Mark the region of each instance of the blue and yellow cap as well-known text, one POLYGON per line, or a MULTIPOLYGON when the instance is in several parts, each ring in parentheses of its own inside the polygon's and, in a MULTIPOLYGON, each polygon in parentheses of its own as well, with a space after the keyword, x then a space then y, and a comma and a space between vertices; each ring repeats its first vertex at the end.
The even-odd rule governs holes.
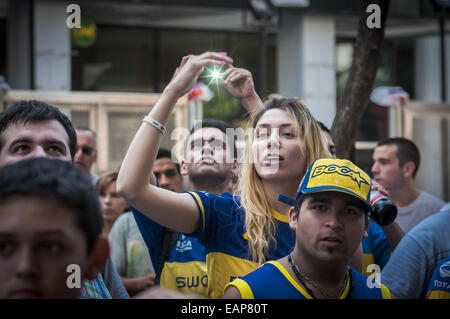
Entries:
MULTIPOLYGON (((373 208, 370 202, 371 179, 368 174, 363 171, 349 160, 328 158, 324 159, 318 159, 314 161, 308 169, 298 188, 296 196, 296 200, 303 194, 307 194, 319 192, 334 191, 346 193, 359 199, 364 203, 366 210, 370 212, 373 208)), ((279 200, 291 205, 295 205, 295 201, 290 200, 281 194, 279 200)))

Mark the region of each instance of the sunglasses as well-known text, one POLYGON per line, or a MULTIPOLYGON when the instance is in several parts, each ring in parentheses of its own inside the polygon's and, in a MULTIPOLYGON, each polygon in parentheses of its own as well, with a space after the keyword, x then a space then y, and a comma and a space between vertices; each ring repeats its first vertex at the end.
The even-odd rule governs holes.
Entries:
POLYGON ((84 146, 82 147, 77 147, 77 152, 80 148, 82 152, 85 155, 90 155, 94 152, 94 148, 92 147, 84 146))

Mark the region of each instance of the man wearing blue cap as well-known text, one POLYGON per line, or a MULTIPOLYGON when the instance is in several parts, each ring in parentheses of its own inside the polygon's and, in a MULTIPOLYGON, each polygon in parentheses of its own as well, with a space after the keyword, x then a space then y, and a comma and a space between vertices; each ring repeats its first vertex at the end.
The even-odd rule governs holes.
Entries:
POLYGON ((269 261, 258 269, 242 277, 236 279, 225 287, 224 298, 259 298, 297 298, 302 299, 325 298, 355 298, 368 299, 377 298, 391 299, 389 289, 378 282, 374 284, 366 277, 353 269, 349 264, 363 237, 367 236, 367 231, 369 224, 369 214, 372 209, 369 201, 371 181, 368 175, 350 161, 337 159, 318 159, 310 166, 297 191, 295 207, 292 207, 289 213, 289 224, 291 229, 296 231, 296 240, 295 247, 289 255, 276 261, 269 261))

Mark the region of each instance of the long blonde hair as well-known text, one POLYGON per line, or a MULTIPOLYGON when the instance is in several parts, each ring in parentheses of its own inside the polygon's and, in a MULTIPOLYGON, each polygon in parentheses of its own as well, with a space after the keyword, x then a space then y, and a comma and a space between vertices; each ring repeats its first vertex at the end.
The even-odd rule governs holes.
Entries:
MULTIPOLYGON (((265 263, 265 257, 272 243, 276 242, 274 235, 276 230, 270 205, 261 180, 255 168, 252 150, 253 138, 253 134, 248 134, 249 139, 246 145, 244 162, 241 166, 241 174, 239 180, 237 193, 241 196, 241 206, 245 212, 245 225, 249 241, 249 248, 252 259, 259 264, 265 263)), ((248 127, 255 128, 258 122, 264 113, 271 109, 282 109, 292 114, 297 121, 299 132, 304 139, 306 155, 304 154, 306 170, 315 159, 330 156, 328 150, 325 140, 317 123, 306 106, 301 100, 294 98, 273 97, 264 104, 264 109, 252 116, 248 123, 248 127)))

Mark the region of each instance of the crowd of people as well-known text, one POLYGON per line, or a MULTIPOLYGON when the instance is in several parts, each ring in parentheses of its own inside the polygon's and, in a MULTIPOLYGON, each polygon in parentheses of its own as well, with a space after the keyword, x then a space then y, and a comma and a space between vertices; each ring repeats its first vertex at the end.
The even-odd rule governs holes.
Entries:
POLYGON ((99 176, 92 173, 97 156, 96 133, 87 127, 74 127, 69 119, 54 106, 38 101, 21 101, 0 114, 0 298, 84 298, 107 299, 146 298, 157 295, 163 298, 328 299, 450 298, 450 206, 434 196, 416 188, 414 181, 420 164, 420 153, 413 141, 400 137, 380 141, 373 153, 372 178, 350 160, 336 158, 336 147, 326 126, 313 117, 305 103, 299 99, 273 95, 263 103, 255 91, 251 72, 233 66, 233 60, 225 53, 208 52, 184 57, 169 83, 138 129, 118 170, 105 172, 99 176), (178 99, 190 91, 206 67, 211 64, 228 66, 219 83, 249 112, 248 128, 250 132, 240 160, 233 136, 227 135, 227 124, 217 119, 205 119, 193 127, 184 143, 183 155, 178 163, 171 151, 160 147, 166 124, 178 99), (389 197, 397 208, 397 216, 392 223, 377 224, 371 195, 375 191, 389 197))

